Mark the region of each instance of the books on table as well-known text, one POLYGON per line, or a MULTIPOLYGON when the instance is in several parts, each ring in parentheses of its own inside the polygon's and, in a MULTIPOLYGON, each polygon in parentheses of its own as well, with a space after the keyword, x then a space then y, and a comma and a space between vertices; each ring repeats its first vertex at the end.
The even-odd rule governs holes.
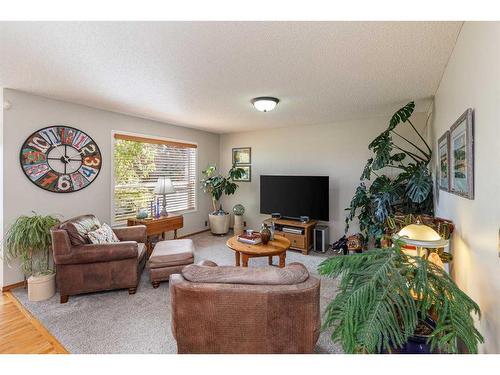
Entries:
POLYGON ((252 233, 250 234, 246 233, 237 236, 238 241, 249 244, 257 244, 261 243, 261 235, 258 233, 252 233))

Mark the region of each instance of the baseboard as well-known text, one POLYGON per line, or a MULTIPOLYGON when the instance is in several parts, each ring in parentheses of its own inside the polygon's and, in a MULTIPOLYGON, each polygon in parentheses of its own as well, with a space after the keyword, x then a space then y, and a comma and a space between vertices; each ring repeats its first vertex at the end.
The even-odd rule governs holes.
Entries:
POLYGON ((177 239, 180 239, 189 237, 206 232, 210 231, 210 229, 205 229, 203 230, 187 234, 180 236, 177 237, 177 239))
POLYGON ((22 281, 20 282, 4 286, 1 289, 2 292, 6 292, 16 288, 22 287, 26 287, 26 281, 22 281))

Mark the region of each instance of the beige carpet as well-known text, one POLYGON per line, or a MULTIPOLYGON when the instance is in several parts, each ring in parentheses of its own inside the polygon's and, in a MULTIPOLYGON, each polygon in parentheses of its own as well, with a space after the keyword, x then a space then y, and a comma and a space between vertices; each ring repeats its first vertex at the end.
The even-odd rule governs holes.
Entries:
MULTIPOLYGON (((146 270, 142 275, 140 285, 136 294, 131 296, 124 290, 90 294, 71 297, 67 304, 59 304, 59 294, 44 302, 28 302, 26 289, 15 289, 14 294, 27 309, 72 353, 176 353, 176 344, 170 330, 170 309, 168 283, 162 283, 158 289, 152 289, 146 270)), ((220 265, 234 265, 234 253, 225 246, 226 237, 216 237, 207 232, 192 237, 196 247, 195 262, 206 259, 214 261, 220 265)), ((328 256, 313 252, 306 256, 290 250, 287 254, 287 263, 298 261, 304 264, 312 274, 317 275, 316 267, 328 256)), ((335 293, 336 280, 321 278, 321 306, 322 312, 335 293)), ((316 353, 341 353, 341 348, 331 343, 328 332, 322 332, 316 348, 316 353)), ((249 261, 249 266, 262 266, 267 264, 267 258, 256 258, 249 261)))

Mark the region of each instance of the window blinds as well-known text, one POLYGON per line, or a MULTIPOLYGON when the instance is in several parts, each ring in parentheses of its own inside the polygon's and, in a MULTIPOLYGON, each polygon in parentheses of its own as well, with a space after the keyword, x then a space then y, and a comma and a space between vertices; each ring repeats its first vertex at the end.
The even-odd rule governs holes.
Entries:
POLYGON ((157 180, 160 175, 171 179, 175 188, 176 192, 171 194, 167 194, 167 212, 172 212, 196 209, 196 170, 197 146, 194 144, 120 134, 115 134, 114 149, 114 224, 124 223, 129 218, 135 217, 138 210, 145 207, 150 215, 150 202, 157 199, 153 191, 157 180))

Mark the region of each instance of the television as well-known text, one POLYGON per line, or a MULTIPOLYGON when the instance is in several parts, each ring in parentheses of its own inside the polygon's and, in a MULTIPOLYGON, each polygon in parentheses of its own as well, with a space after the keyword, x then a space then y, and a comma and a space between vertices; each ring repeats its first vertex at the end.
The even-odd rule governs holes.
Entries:
POLYGON ((295 176, 273 175, 260 175, 260 213, 265 214, 279 213, 284 218, 298 219, 301 216, 308 216, 309 218, 324 221, 329 221, 329 176, 295 176))

